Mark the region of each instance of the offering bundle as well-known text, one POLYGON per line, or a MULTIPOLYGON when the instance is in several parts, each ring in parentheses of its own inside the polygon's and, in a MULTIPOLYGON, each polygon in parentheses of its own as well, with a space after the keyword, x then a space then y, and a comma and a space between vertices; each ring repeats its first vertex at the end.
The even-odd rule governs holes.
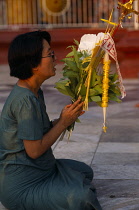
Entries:
MULTIPOLYGON (((133 1, 135 0, 131 0, 125 4, 118 3, 118 7, 121 12, 118 23, 112 22, 112 18, 113 10, 110 15, 109 20, 102 19, 102 21, 107 22, 107 27, 105 33, 93 34, 86 34, 81 37, 80 43, 76 40, 74 40, 74 45, 67 48, 71 48, 71 52, 67 54, 66 58, 63 59, 64 64, 63 73, 63 77, 56 83, 55 87, 62 93, 71 97, 72 102, 76 101, 80 97, 84 103, 84 110, 88 110, 88 103, 93 101, 103 108, 104 123, 103 124, 103 130, 105 133, 107 128, 106 123, 106 109, 108 106, 109 101, 122 102, 119 98, 120 94, 122 99, 126 96, 125 89, 122 82, 122 78, 119 67, 115 45, 113 38, 119 27, 121 27, 123 19, 127 16, 130 18, 132 13, 139 14, 138 12, 133 9, 133 1), (111 61, 110 59, 114 59, 116 63, 116 72, 112 72, 110 65, 111 61)), ((74 127, 74 124, 67 129, 71 133, 74 127)))

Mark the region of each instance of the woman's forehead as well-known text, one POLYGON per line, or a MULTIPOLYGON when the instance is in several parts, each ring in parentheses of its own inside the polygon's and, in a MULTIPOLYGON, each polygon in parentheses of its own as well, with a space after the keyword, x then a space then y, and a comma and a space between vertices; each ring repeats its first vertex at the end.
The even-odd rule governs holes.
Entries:
POLYGON ((47 51, 51 51, 49 50, 51 49, 49 43, 45 40, 43 40, 43 50, 47 51))

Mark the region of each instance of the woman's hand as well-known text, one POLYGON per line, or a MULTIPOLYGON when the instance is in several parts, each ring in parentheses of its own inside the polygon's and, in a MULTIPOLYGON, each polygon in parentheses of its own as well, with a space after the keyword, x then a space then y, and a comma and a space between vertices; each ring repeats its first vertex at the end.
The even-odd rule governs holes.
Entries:
POLYGON ((84 114, 83 107, 83 103, 85 103, 80 101, 82 100, 78 99, 77 101, 72 104, 65 106, 61 113, 60 117, 59 122, 61 122, 62 125, 66 127, 64 128, 66 128, 74 122, 75 122, 76 119, 83 114, 84 114))

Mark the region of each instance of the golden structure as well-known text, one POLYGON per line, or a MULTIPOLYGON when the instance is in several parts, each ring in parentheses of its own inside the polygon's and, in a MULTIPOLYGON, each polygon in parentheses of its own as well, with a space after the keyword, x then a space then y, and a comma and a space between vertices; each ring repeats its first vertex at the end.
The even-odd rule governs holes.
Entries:
POLYGON ((103 74, 102 89, 102 102, 101 106, 103 107, 103 111, 104 119, 103 130, 105 133, 107 128, 105 124, 106 124, 106 107, 108 107, 108 103, 109 99, 108 98, 109 82, 109 73, 110 65, 111 61, 109 60, 109 56, 107 52, 106 52, 104 56, 103 65, 104 63, 103 68, 103 74))
POLYGON ((57 22, 56 19, 58 16, 63 14, 68 9, 70 5, 69 2, 71 1, 67 0, 6 0, 7 9, 6 7, 7 13, 7 21, 9 25, 12 24, 37 24, 42 22, 47 23, 55 23, 57 22))

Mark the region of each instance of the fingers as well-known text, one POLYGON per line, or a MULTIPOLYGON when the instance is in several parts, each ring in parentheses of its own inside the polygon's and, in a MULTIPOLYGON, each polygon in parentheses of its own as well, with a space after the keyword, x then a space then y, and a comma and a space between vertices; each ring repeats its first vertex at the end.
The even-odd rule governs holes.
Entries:
POLYGON ((68 104, 70 105, 66 105, 65 108, 68 108, 72 106, 72 104, 68 104))
POLYGON ((85 113, 83 110, 83 106, 84 102, 80 102, 82 101, 79 99, 72 104, 66 105, 62 111, 60 117, 60 121, 67 127, 73 123, 77 118, 85 113))
POLYGON ((83 104, 85 102, 81 102, 81 100, 79 99, 72 104, 66 105, 65 108, 70 108, 70 111, 74 110, 75 112, 79 110, 81 108, 82 110, 83 104))
POLYGON ((71 107, 70 105, 69 111, 70 109, 70 112, 74 113, 75 115, 79 117, 81 113, 83 110, 83 106, 84 102, 81 102, 81 99, 79 99, 73 103, 71 107))
POLYGON ((81 102, 81 103, 77 105, 74 109, 74 112, 78 112, 78 113, 82 112, 83 108, 83 106, 84 102, 81 102))
POLYGON ((85 112, 86 111, 81 111, 80 115, 79 116, 83 115, 85 112))
POLYGON ((84 102, 80 102, 82 101, 79 99, 72 104, 66 105, 64 109, 66 111, 67 109, 68 113, 69 111, 71 115, 72 113, 72 117, 74 115, 78 117, 83 114, 84 114, 83 107, 84 102))
POLYGON ((81 109, 82 110, 78 110, 76 113, 77 118, 84 114, 86 112, 84 111, 81 109))
POLYGON ((82 100, 79 99, 73 103, 71 107, 71 109, 75 109, 79 104, 84 103, 80 101, 82 100))

